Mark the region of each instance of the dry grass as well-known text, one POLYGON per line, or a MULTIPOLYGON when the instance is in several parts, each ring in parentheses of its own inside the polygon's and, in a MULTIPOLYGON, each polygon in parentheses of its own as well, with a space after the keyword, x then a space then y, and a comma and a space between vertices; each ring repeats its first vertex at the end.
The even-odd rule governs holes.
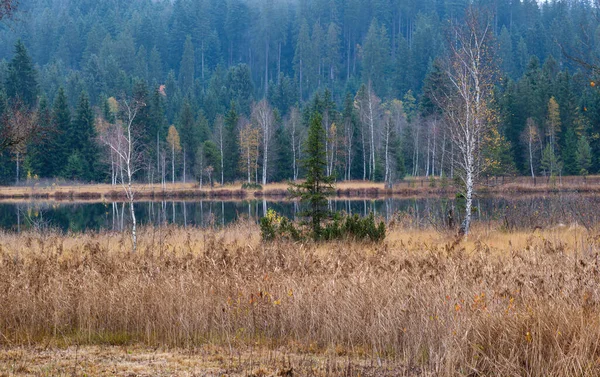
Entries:
MULTIPOLYGON (((159 352, 202 354, 213 352, 215 359, 206 356, 206 364, 189 364, 188 376, 205 367, 205 373, 260 374, 278 373, 286 365, 302 376, 313 370, 302 363, 310 358, 321 375, 354 375, 517 376, 596 376, 600 374, 600 267, 598 263, 599 240, 594 234, 577 227, 562 227, 526 233, 505 233, 487 228, 476 229, 467 242, 456 242, 452 235, 429 231, 392 229, 383 245, 341 242, 316 245, 287 243, 261 244, 255 224, 240 223, 219 231, 175 228, 142 230, 137 254, 131 254, 128 235, 115 234, 59 235, 47 234, 0 235, 0 325, 0 366, 10 359, 14 369, 0 368, 1 373, 42 374, 37 370, 63 356, 47 356, 47 352, 67 352, 72 360, 80 346, 86 365, 102 365, 102 356, 94 356, 94 352, 120 353, 111 346, 148 355, 145 347, 162 347, 152 353, 168 358, 159 352), (288 364, 281 364, 281 354, 288 354, 288 364)), ((62 368, 49 366, 50 375, 60 375, 62 368)), ((127 355, 113 356, 128 366, 127 355)))

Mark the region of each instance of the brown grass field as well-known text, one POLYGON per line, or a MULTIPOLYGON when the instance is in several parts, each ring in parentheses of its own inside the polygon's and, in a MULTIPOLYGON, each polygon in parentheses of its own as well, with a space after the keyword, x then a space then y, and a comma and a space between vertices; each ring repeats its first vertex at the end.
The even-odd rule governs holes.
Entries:
POLYGON ((600 242, 598 234, 573 225, 529 232, 506 233, 492 227, 476 227, 467 240, 459 241, 451 234, 391 226, 384 244, 373 244, 348 241, 322 243, 261 242, 257 225, 241 222, 222 229, 145 228, 141 231, 137 253, 132 254, 129 235, 113 233, 75 234, 29 233, 0 235, 0 376, 331 376, 600 376, 600 268, 598 257, 600 242))
MULTIPOLYGON (((266 184, 262 190, 242 189, 242 183, 219 185, 211 188, 205 184, 201 190, 196 182, 179 183, 168 183, 164 189, 158 184, 134 184, 136 195, 138 200, 151 200, 175 198, 180 199, 192 199, 201 198, 225 200, 238 200, 246 198, 266 197, 274 199, 285 199, 288 195, 288 182, 266 184)), ((125 192, 119 185, 113 186, 109 184, 47 184, 34 183, 24 186, 0 186, 0 201, 36 199, 58 201, 67 201, 71 200, 99 202, 125 199, 125 192)), ((537 178, 535 182, 529 177, 486 178, 480 181, 477 191, 483 194, 541 194, 557 192, 600 193, 600 176, 567 177, 548 179, 543 177, 537 178)), ((336 196, 343 198, 406 197, 414 197, 432 195, 452 195, 457 191, 452 180, 443 180, 439 178, 409 177, 404 180, 396 183, 389 189, 382 183, 366 181, 345 181, 336 183, 336 196)))

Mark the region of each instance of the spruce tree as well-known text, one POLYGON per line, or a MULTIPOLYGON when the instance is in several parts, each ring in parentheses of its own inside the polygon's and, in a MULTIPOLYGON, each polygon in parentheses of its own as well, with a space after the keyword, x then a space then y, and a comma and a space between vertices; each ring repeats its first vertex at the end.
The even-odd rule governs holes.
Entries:
POLYGON ((191 36, 188 35, 185 41, 184 49, 183 54, 181 60, 179 72, 179 81, 180 87, 184 94, 189 94, 193 87, 194 82, 195 78, 195 66, 194 47, 191 40, 191 36))
POLYGON ((37 110, 40 133, 31 143, 28 148, 28 151, 25 163, 25 167, 32 175, 40 177, 52 177, 51 166, 52 159, 47 156, 48 151, 56 135, 55 133, 51 131, 51 111, 46 97, 42 96, 39 103, 38 112, 37 110))
POLYGON ((300 198, 301 202, 306 203, 309 207, 301 213, 301 216, 310 218, 313 238, 317 240, 321 237, 322 229, 321 225, 322 221, 329 217, 330 213, 327 207, 327 197, 334 193, 334 184, 333 177, 326 174, 326 159, 325 140, 326 136, 324 128, 322 126, 322 116, 316 112, 311 117, 307 140, 305 141, 304 152, 305 158, 302 162, 303 167, 306 172, 306 178, 304 182, 299 184, 292 184, 289 190, 293 197, 300 198))
POLYGON ((590 145, 584 134, 579 139, 577 145, 577 149, 576 156, 577 162, 579 169, 579 174, 586 176, 589 172, 591 166, 592 160, 592 153, 590 145))
POLYGON ((71 118, 71 114, 66 94, 62 86, 58 91, 52 110, 52 117, 51 121, 55 131, 55 136, 51 142, 47 151, 48 155, 52 156, 48 172, 50 176, 57 176, 61 175, 63 169, 71 153, 70 132, 71 118))
POLYGON ((72 122, 69 137, 70 157, 78 153, 74 161, 78 164, 77 158, 81 158, 81 163, 84 167, 84 172, 77 177, 79 179, 84 179, 88 181, 94 180, 98 178, 97 176, 99 156, 98 146, 96 142, 95 117, 86 93, 82 92, 78 104, 75 117, 72 122))
POLYGON ((8 66, 8 76, 6 80, 6 89, 8 97, 13 100, 20 101, 30 108, 34 107, 37 100, 38 89, 37 78, 37 73, 34 67, 31 59, 22 41, 18 40, 15 46, 15 54, 8 66))

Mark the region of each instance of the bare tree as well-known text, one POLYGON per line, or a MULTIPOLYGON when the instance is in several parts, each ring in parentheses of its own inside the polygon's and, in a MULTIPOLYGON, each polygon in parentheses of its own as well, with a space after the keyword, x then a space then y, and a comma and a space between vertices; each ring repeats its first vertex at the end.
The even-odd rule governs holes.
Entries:
POLYGON ((43 130, 39 123, 36 111, 28 108, 20 100, 13 101, 0 120, 0 152, 10 149, 14 151, 16 149, 22 149, 27 142, 33 138, 50 130, 43 130))
POLYGON ((492 100, 494 71, 492 63, 491 48, 492 28, 490 16, 477 13, 473 8, 469 8, 464 25, 452 24, 452 39, 449 43, 450 56, 446 69, 446 73, 449 80, 449 86, 445 92, 444 101, 442 105, 448 124, 452 140, 457 150, 454 161, 465 187, 466 212, 461 231, 467 236, 470 226, 474 187, 479 174, 484 167, 481 157, 481 148, 483 139, 494 122, 493 112, 489 105, 492 100))
POLYGON ((121 173, 120 183, 124 190, 129 203, 132 226, 132 234, 133 250, 135 253, 137 246, 137 238, 136 219, 134 206, 135 194, 133 187, 133 181, 135 173, 141 169, 143 158, 139 137, 134 129, 134 121, 141 108, 145 107, 145 103, 137 100, 123 99, 119 102, 120 114, 120 118, 117 123, 107 128, 104 133, 100 135, 100 140, 113 151, 117 159, 122 172, 126 172, 124 177, 121 173))
POLYGON ((16 102, 8 111, 3 122, 3 129, 8 133, 5 137, 5 145, 14 155, 16 166, 16 183, 19 184, 20 180, 20 165, 27 148, 27 141, 31 139, 34 135, 38 135, 40 131, 37 112, 29 109, 16 102))
POLYGON ((262 184, 266 186, 267 180, 268 166, 269 156, 269 152, 275 119, 273 112, 267 101, 264 99, 253 106, 252 113, 252 122, 261 129, 262 137, 262 184))

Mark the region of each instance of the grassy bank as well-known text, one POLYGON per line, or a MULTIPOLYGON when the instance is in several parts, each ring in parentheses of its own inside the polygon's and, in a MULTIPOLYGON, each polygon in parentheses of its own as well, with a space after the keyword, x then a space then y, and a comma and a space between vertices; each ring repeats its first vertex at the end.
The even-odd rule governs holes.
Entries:
POLYGON ((243 375, 263 365, 274 373, 284 367, 280 355, 289 355, 289 366, 300 371, 308 358, 323 369, 334 362, 340 375, 348 368, 363 371, 362 375, 531 375, 535 376, 596 375, 600 374, 600 273, 597 256, 599 242, 597 236, 574 226, 524 233, 505 233, 491 229, 476 229, 467 241, 457 242, 452 234, 392 228, 385 242, 379 245, 343 242, 321 244, 261 243, 254 224, 240 223, 218 231, 180 228, 144 229, 140 234, 137 254, 131 254, 128 234, 59 235, 55 234, 1 234, 0 245, 0 359, 27 360, 23 370, 32 371, 51 360, 42 352, 73 353, 81 349, 82 358, 94 359, 94 351, 116 345, 144 353, 148 346, 176 354, 213 351, 211 358, 221 358, 218 373, 229 370, 243 375))
MULTIPOLYGON (((164 188, 160 185, 134 184, 137 200, 185 199, 201 199, 235 200, 251 198, 285 199, 288 195, 288 183, 269 183, 260 189, 243 189, 241 183, 199 188, 198 183, 168 183, 164 188)), ((125 193, 121 187, 103 184, 32 184, 25 186, 0 186, 0 200, 29 200, 33 199, 63 201, 70 200, 103 201, 125 200, 125 193)), ((437 178, 411 177, 394 184, 392 188, 386 188, 383 183, 356 181, 340 182, 336 184, 336 196, 342 198, 414 197, 432 195, 453 195, 457 190, 455 185, 451 180, 437 178)), ((567 177, 551 179, 538 178, 534 181, 529 177, 491 178, 482 180, 477 189, 478 193, 501 194, 541 194, 559 192, 600 193, 600 176, 584 177, 567 177)))

